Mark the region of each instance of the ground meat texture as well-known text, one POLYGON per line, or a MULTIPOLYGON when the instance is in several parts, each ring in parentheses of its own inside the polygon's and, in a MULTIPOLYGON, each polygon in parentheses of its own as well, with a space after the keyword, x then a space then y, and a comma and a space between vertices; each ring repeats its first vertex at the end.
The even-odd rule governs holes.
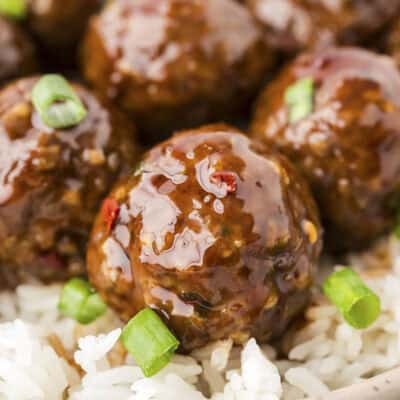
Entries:
POLYGON ((184 351, 188 351, 214 340, 231 337, 239 344, 251 336, 264 341, 281 334, 288 324, 306 305, 321 247, 321 231, 317 209, 306 185, 286 159, 261 144, 253 143, 236 129, 223 125, 214 125, 191 131, 186 131, 155 147, 145 156, 140 168, 131 176, 116 186, 107 199, 95 223, 88 249, 87 265, 90 279, 106 301, 126 321, 146 306, 157 310, 180 340, 184 351))
POLYGON ((265 26, 268 40, 274 47, 285 52, 292 52, 307 48, 319 48, 334 44, 358 44, 364 42, 366 38, 382 29, 400 10, 400 0, 340 0, 336 1, 326 0, 246 0, 249 7, 258 19, 265 26))
POLYGON ((301 55, 272 83, 264 91, 259 99, 251 129, 253 136, 273 144, 291 159, 304 174, 310 183, 319 204, 327 233, 327 241, 334 250, 356 249, 367 246, 371 241, 393 227, 400 194, 400 76, 391 59, 364 50, 352 48, 340 48, 301 55), (314 103, 312 113, 298 122, 290 123, 284 97, 287 89, 295 82, 304 77, 312 77, 314 82, 314 103))
POLYGON ((126 118, 101 102, 82 86, 73 86, 88 110, 87 117, 77 126, 64 130, 54 130, 44 125, 31 103, 31 90, 37 78, 31 78, 18 81, 2 90, 0 96, 0 264, 19 273, 31 272, 44 279, 56 279, 83 272, 84 262, 82 258, 89 231, 102 199, 118 175, 135 162, 134 128, 126 118))
POLYGON ((166 136, 176 129, 193 127, 205 122, 219 120, 237 114, 249 100, 272 63, 272 54, 265 44, 258 26, 246 8, 231 0, 138 0, 116 0, 108 5, 100 15, 92 20, 84 43, 82 60, 84 76, 95 88, 134 115, 145 140, 149 142, 159 141, 161 137, 166 136))
POLYGON ((0 16, 0 84, 1 84, 10 79, 31 73, 36 70, 37 65, 34 47, 28 36, 14 23, 0 16))

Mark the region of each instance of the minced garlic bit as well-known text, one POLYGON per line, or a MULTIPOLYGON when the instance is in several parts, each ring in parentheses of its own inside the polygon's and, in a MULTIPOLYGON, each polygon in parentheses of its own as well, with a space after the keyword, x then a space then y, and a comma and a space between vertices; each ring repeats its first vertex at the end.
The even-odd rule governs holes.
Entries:
POLYGON ((307 235, 310 242, 312 244, 316 243, 316 242, 318 239, 318 234, 316 226, 310 221, 308 220, 304 220, 302 223, 302 228, 304 232, 307 235))
POLYGON ((114 171, 116 171, 117 170, 119 165, 120 165, 120 161, 118 153, 116 153, 114 152, 108 156, 107 162, 109 167, 114 171))
POLYGON ((24 103, 19 103, 12 107, 9 111, 5 113, 4 117, 7 121, 8 118, 9 120, 21 118, 21 119, 25 118, 30 115, 31 111, 31 108, 28 102, 22 102, 24 103))
POLYGON ((264 309, 268 309, 267 310, 272 308, 277 304, 278 300, 278 295, 275 289, 273 289, 268 297, 266 302, 264 305, 264 309))
POLYGON ((71 206, 78 206, 82 203, 81 202, 80 192, 75 190, 68 190, 63 193, 62 201, 66 204, 67 204, 71 206))
POLYGON ((85 149, 83 153, 83 159, 93 165, 102 165, 106 160, 104 153, 102 149, 85 149))
POLYGON ((148 247, 152 246, 154 239, 154 235, 151 233, 143 233, 141 236, 141 242, 144 246, 148 246, 148 247))
POLYGON ((241 240, 234 240, 234 243, 235 247, 240 248, 244 245, 244 242, 241 240))
POLYGON ((283 168, 280 164, 275 161, 272 160, 268 160, 271 167, 274 169, 278 176, 280 176, 285 184, 288 185, 290 184, 290 179, 288 174, 285 168, 283 168))
POLYGON ((113 196, 116 200, 121 201, 127 196, 128 190, 125 186, 120 186, 122 187, 117 188, 115 192, 113 192, 113 196))

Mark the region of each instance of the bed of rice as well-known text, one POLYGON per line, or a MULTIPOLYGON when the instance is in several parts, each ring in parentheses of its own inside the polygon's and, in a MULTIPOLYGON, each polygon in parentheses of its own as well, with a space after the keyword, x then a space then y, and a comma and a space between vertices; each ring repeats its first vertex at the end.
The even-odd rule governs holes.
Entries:
POLYGON ((0 399, 21 400, 56 400, 60 399, 81 400, 206 400, 266 400, 329 399, 336 389, 353 384, 400 365, 400 245, 396 239, 388 237, 367 253, 350 257, 350 261, 364 276, 369 286, 379 294, 382 302, 382 312, 378 320, 366 331, 357 331, 348 326, 316 289, 312 306, 306 311, 307 325, 296 333, 289 332, 283 342, 289 351, 288 359, 280 360, 271 346, 260 346, 251 338, 243 348, 233 347, 229 340, 212 344, 188 356, 176 355, 165 369, 152 378, 145 378, 118 341, 121 323, 111 311, 89 326, 81 326, 58 314, 57 304, 61 287, 57 285, 47 286, 35 284, 19 286, 15 292, 0 292, 0 399))

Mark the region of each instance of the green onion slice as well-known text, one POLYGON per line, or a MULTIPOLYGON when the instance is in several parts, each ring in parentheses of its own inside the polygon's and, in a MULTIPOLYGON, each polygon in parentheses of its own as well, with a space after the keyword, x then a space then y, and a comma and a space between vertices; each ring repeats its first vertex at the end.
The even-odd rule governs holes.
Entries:
POLYGON ((24 18, 27 14, 27 5, 26 0, 0 0, 0 14, 6 17, 18 20, 24 18))
POLYGON ((364 284, 359 275, 349 268, 345 268, 335 272, 327 278, 323 285, 324 294, 334 303, 347 322, 353 327, 357 329, 364 329, 368 327, 378 318, 381 309, 379 297, 370 289, 364 284))
POLYGON ((295 123, 306 117, 313 112, 314 94, 314 80, 309 77, 308 78, 304 78, 297 81, 292 85, 288 87, 285 93, 285 102, 289 110, 289 119, 291 123, 295 123))
POLYGON ((87 111, 80 99, 71 86, 63 76, 55 74, 49 74, 43 76, 36 84, 32 91, 32 101, 34 106, 40 117, 46 125, 52 128, 62 129, 77 125, 87 116, 87 111))
POLYGON ((179 342, 169 330, 157 314, 151 308, 147 308, 137 313, 122 330, 121 341, 126 349, 132 356, 143 372, 146 377, 154 375, 168 364, 173 354, 179 346, 179 342))
POLYGON ((66 283, 62 291, 58 307, 61 313, 76 320, 82 324, 88 324, 92 322, 102 315, 106 311, 107 307, 99 295, 94 290, 87 281, 79 278, 73 278, 66 283))

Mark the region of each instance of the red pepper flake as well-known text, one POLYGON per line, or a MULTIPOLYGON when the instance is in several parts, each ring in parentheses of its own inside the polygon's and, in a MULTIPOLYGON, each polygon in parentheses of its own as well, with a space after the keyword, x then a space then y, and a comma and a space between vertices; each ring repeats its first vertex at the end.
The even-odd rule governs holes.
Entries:
POLYGON ((119 215, 120 208, 118 203, 116 199, 110 198, 106 198, 103 203, 102 208, 102 215, 104 220, 106 224, 106 231, 108 235, 111 231, 115 222, 119 215))
POLYGON ((227 193, 232 193, 236 192, 237 188, 237 183, 235 174, 231 172, 215 172, 211 174, 210 179, 213 183, 221 185, 223 183, 225 183, 227 188, 227 193))

